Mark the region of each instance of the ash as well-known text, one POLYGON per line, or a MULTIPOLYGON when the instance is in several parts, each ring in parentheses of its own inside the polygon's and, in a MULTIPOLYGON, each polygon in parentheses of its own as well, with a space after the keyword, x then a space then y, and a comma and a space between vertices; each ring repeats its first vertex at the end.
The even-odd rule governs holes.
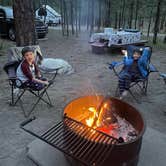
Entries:
POLYGON ((117 120, 116 122, 99 128, 100 131, 104 132, 109 135, 113 137, 118 139, 121 138, 120 140, 124 140, 121 142, 128 142, 133 140, 136 139, 137 135, 138 135, 138 131, 125 119, 120 117, 117 115, 115 115, 117 120))

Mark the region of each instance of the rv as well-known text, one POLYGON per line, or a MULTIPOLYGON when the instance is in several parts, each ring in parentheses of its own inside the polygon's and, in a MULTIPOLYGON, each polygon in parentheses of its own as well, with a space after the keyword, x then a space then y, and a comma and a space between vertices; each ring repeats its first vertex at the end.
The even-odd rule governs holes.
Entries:
POLYGON ((61 15, 58 13, 52 8, 48 5, 43 5, 42 7, 36 10, 36 17, 42 20, 43 22, 44 20, 46 24, 51 25, 57 25, 61 23, 61 15), (40 10, 43 9, 45 9, 45 16, 40 14, 40 10))

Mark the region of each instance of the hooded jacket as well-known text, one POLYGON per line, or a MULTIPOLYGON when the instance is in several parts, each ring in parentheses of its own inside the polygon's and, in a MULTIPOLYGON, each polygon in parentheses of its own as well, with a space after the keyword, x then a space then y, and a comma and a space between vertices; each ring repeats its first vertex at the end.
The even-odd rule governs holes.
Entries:
MULTIPOLYGON (((147 77, 148 73, 148 66, 151 54, 151 52, 149 48, 145 48, 143 51, 142 55, 141 56, 138 60, 138 67, 142 76, 145 77, 147 77)), ((133 63, 134 62, 133 55, 129 55, 128 57, 124 57, 123 61, 126 68, 129 68, 133 63)))

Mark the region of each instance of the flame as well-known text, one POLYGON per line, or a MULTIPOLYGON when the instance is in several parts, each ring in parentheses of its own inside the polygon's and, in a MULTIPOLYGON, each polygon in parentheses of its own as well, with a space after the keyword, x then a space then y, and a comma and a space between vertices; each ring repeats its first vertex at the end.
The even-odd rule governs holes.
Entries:
POLYGON ((91 111, 89 112, 93 114, 87 119, 86 120, 86 124, 90 127, 92 127, 93 124, 96 116, 98 117, 96 108, 92 107, 89 107, 88 110, 91 111))
POLYGON ((94 128, 99 127, 102 125, 103 118, 103 114, 104 110, 108 110, 109 106, 108 103, 105 102, 98 113, 97 109, 94 107, 89 107, 88 110, 90 113, 88 119, 85 120, 87 125, 90 127, 92 127, 93 123, 95 126, 93 126, 94 128), (95 125, 94 122, 97 117, 97 120, 95 125))

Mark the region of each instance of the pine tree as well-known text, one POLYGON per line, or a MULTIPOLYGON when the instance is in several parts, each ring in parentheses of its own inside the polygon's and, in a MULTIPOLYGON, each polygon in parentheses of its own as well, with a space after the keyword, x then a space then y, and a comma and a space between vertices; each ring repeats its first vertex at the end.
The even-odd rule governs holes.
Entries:
POLYGON ((13 8, 15 24, 16 43, 17 46, 34 45, 36 44, 36 40, 35 23, 35 17, 34 13, 33 0, 13 0, 13 8))

